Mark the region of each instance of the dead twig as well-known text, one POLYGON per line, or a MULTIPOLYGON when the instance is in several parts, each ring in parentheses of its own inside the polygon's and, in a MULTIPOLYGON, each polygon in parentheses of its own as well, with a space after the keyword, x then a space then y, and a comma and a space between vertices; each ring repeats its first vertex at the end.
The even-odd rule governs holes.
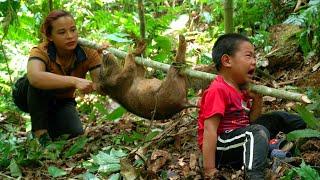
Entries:
POLYGON ((0 176, 5 178, 8 179, 17 179, 12 177, 7 175, 0 172, 0 176))
POLYGON ((184 131, 180 132, 170 135, 170 136, 174 137, 175 136, 180 135, 193 131, 197 130, 197 126, 196 128, 188 129, 184 131))
POLYGON ((280 86, 287 85, 295 83, 296 80, 288 80, 290 81, 280 82, 275 84, 274 87, 279 87, 280 86))

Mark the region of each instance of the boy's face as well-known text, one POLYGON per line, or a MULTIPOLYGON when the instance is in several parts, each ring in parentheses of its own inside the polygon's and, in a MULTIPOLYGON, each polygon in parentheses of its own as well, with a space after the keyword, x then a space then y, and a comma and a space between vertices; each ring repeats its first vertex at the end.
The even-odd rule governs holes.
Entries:
POLYGON ((254 49, 254 47, 251 43, 246 41, 241 41, 243 42, 239 42, 236 52, 231 56, 230 57, 230 69, 232 77, 233 80, 239 85, 243 85, 249 83, 252 79, 255 71, 256 61, 254 49))

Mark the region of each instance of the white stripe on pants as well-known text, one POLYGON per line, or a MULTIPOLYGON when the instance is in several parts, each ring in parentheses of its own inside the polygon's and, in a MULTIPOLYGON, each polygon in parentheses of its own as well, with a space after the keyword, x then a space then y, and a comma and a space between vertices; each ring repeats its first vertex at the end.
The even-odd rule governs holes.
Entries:
POLYGON ((219 135, 218 137, 218 141, 224 144, 229 143, 231 143, 236 140, 246 137, 245 141, 240 143, 230 145, 228 146, 218 147, 217 145, 217 150, 226 151, 231 149, 236 148, 243 146, 244 149, 243 154, 243 161, 245 165, 246 163, 245 164, 246 156, 245 157, 246 150, 246 144, 248 140, 246 136, 249 136, 250 140, 249 151, 250 151, 249 155, 249 159, 248 170, 251 170, 252 168, 253 158, 254 140, 254 138, 252 132, 246 131, 246 132, 237 136, 233 137, 232 138, 223 140, 219 135))

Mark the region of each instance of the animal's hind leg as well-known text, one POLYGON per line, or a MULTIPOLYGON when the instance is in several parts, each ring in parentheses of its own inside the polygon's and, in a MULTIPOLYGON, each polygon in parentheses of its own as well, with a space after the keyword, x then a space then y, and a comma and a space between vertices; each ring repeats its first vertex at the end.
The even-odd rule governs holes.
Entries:
POLYGON ((178 63, 185 63, 186 46, 186 44, 185 37, 183 35, 179 35, 179 45, 177 53, 175 58, 175 62, 178 63))
POLYGON ((178 67, 180 64, 182 67, 185 61, 186 46, 186 42, 184 36, 180 35, 179 38, 179 45, 177 54, 175 59, 177 67, 174 65, 171 66, 164 81, 163 81, 159 90, 157 94, 160 98, 166 98, 169 100, 168 103, 178 104, 182 105, 187 103, 187 97, 186 99, 187 94, 186 85, 186 79, 185 75, 181 75, 180 73, 180 69, 178 67))

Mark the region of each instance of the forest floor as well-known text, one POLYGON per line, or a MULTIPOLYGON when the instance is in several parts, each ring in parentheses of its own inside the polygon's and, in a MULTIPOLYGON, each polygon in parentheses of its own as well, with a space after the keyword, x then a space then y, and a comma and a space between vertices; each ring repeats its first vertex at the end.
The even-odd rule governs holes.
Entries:
MULTIPOLYGON (((71 158, 62 158, 55 161, 49 160, 44 160, 42 166, 36 167, 23 166, 22 171, 26 179, 32 179, 39 177, 38 179, 51 179, 47 172, 48 166, 53 165, 62 169, 68 170, 68 175, 60 178, 61 179, 69 178, 78 179, 77 175, 85 173, 88 169, 79 165, 89 159, 100 150, 110 146, 117 148, 125 149, 129 154, 123 164, 126 168, 121 167, 121 174, 129 173, 138 175, 143 179, 203 179, 202 172, 201 156, 197 143, 197 109, 192 108, 184 110, 171 119, 160 121, 153 121, 142 119, 132 114, 126 113, 119 121, 104 121, 98 120, 94 122, 88 120, 87 116, 82 113, 82 119, 85 126, 85 130, 88 140, 82 151, 76 154, 71 158), (145 136, 152 130, 158 129, 160 133, 151 140, 146 140, 145 136), (137 159, 143 159, 144 163, 137 168, 132 166, 137 159), (133 132, 140 134, 135 136, 133 132)), ((284 175, 285 171, 291 168, 299 166, 303 160, 308 164, 319 170, 320 164, 320 139, 308 139, 298 146, 296 141, 292 152, 296 157, 281 159, 274 158, 270 159, 268 168, 270 169, 268 175, 268 179, 278 179, 284 175), (296 150, 300 151, 300 155, 295 155, 296 150)), ((294 69, 276 76, 277 78, 278 86, 290 85, 301 87, 301 88, 315 85, 319 79, 317 75, 320 72, 310 73, 310 71, 315 64, 310 64, 299 69, 301 70, 294 69)), ((265 96, 263 113, 276 110, 292 111, 297 103, 265 96)), ((233 169, 220 169, 218 179, 244 179, 244 171, 233 169)), ((257 82, 266 85, 275 84, 275 81, 264 81, 260 78, 257 82)), ((197 102, 200 97, 195 97, 190 101, 197 102)), ((114 101, 107 106, 114 106, 114 101)), ((69 140, 70 144, 77 139, 69 140)))
MULTIPOLYGON (((80 175, 85 173, 90 169, 84 164, 92 163, 92 159, 102 150, 113 148, 125 150, 128 155, 120 162, 121 166, 120 175, 130 177, 140 177, 140 179, 203 179, 201 157, 201 153, 198 147, 197 140, 197 109, 191 108, 181 112, 170 119, 161 121, 152 121, 140 118, 128 112, 116 121, 108 121, 98 115, 95 121, 90 120, 89 116, 81 112, 81 118, 84 125, 87 140, 81 151, 77 151, 72 157, 59 157, 54 160, 47 158, 41 159, 40 165, 26 165, 21 167, 22 174, 24 179, 51 179, 52 177, 48 172, 48 166, 54 166, 67 171, 66 175, 57 177, 57 179, 83 179, 80 175), (147 138, 150 132, 157 132, 153 138, 147 138)), ((276 72, 271 75, 261 70, 255 78, 255 83, 277 88, 283 88, 288 89, 295 87, 302 89, 309 87, 315 87, 320 84, 318 59, 313 59, 308 62, 304 62, 293 68, 282 69, 276 72)), ((269 168, 268 179, 278 179, 284 176, 286 170, 299 166, 302 161, 320 171, 320 139, 305 139, 304 141, 294 142, 295 146, 291 149, 294 157, 290 158, 280 159, 275 158, 270 159, 268 167, 269 168)), ((295 107, 298 103, 282 99, 278 99, 271 97, 264 97, 264 105, 263 112, 278 111, 288 111, 293 112, 295 107)), ((244 171, 235 169, 220 169, 218 179, 244 179, 244 171)), ((21 126, 20 130, 14 133, 18 138, 27 139, 25 128, 21 126)), ((9 171, 0 171, 0 178, 11 179, 9 171)), ((71 146, 80 138, 68 140, 68 142, 64 150, 71 146)), ((115 102, 105 102, 105 109, 112 107, 117 106, 115 102)), ((193 103, 196 104, 200 97, 196 96, 189 100, 193 103)), ((106 179, 107 175, 100 175, 94 171, 97 178, 106 179)), ((0 118, 0 124, 6 121, 0 118)), ((49 150, 45 148, 44 153, 49 150)), ((98 158, 93 161, 99 161, 98 158)))

